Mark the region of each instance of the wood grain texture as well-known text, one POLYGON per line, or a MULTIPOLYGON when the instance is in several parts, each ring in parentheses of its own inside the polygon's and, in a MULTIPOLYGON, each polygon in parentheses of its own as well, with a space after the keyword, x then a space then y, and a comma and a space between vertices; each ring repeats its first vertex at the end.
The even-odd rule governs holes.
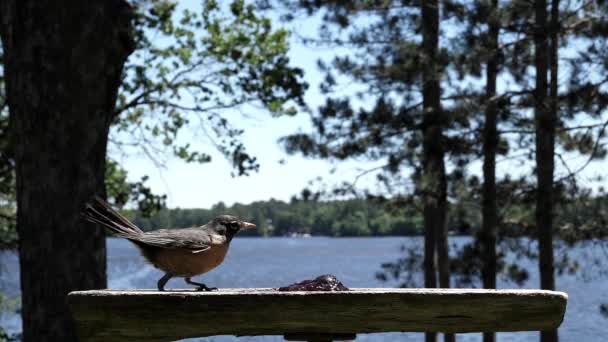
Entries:
POLYGON ((408 331, 470 332, 493 331, 523 331, 556 329, 562 322, 567 302, 567 293, 552 291, 530 290, 432 289, 355 289, 345 292, 281 292, 270 289, 221 289, 215 292, 131 290, 127 291, 107 290, 81 291, 69 293, 68 300, 82 341, 165 341, 183 338, 216 335, 276 335, 306 333, 362 333, 408 331))

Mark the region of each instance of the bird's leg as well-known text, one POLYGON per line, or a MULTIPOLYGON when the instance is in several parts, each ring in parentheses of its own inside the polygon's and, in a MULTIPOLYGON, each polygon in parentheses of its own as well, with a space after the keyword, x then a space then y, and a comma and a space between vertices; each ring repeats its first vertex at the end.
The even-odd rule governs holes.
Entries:
POLYGON ((210 291, 217 290, 217 288, 215 287, 211 287, 213 288, 208 287, 204 284, 191 281, 191 277, 186 277, 185 280, 186 283, 193 285, 197 285, 199 287, 195 290, 200 291, 210 291))
POLYGON ((159 292, 160 291, 164 291, 164 287, 168 281, 170 279, 174 276, 173 275, 169 273, 166 273, 163 277, 159 279, 157 284, 159 292))

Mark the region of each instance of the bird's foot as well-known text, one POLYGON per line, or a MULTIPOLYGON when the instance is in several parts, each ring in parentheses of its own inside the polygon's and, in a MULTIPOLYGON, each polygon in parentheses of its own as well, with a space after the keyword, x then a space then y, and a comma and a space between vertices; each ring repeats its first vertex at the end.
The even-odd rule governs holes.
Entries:
POLYGON ((200 284, 196 289, 196 291, 205 291, 209 292, 210 291, 215 291, 219 289, 216 287, 208 287, 204 284, 200 284))
POLYGON ((191 285, 197 285, 196 290, 197 291, 213 291, 218 289, 214 287, 213 288, 207 287, 204 283, 200 283, 192 281, 190 277, 186 277, 185 280, 185 282, 191 285))

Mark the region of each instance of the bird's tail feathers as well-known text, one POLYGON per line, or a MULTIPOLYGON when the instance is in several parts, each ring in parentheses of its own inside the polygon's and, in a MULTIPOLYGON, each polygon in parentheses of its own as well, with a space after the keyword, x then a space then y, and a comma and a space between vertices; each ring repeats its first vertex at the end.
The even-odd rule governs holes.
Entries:
POLYGON ((83 217, 88 221, 100 224, 111 231, 114 235, 125 238, 133 238, 143 234, 143 231, 131 222, 125 217, 112 208, 108 203, 99 197, 95 197, 95 199, 86 205, 85 209, 83 212, 83 217))

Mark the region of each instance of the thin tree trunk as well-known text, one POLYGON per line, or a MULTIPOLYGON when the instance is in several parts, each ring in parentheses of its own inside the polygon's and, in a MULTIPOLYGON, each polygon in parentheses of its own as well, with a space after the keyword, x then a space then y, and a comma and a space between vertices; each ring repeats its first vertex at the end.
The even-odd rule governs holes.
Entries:
MULTIPOLYGON (((438 257, 439 287, 444 288, 450 288, 450 278, 449 259, 448 250, 449 252, 447 221, 448 206, 447 199, 447 182, 443 156, 443 151, 442 152, 439 169, 437 174, 439 177, 439 182, 437 192, 439 194, 438 203, 438 218, 437 227, 438 231, 436 236, 437 238, 437 243, 436 248, 438 257)), ((451 333, 444 333, 444 342, 455 342, 455 334, 451 333)), ((443 150, 443 146, 440 147, 443 150)))
POLYGON ((85 202, 95 194, 103 192, 106 146, 123 65, 133 46, 130 37, 131 10, 124 0, 60 1, 23 0, 3 0, 0 4, 0 31, 3 43, 7 96, 10 112, 10 124, 15 156, 17 184, 17 228, 19 234, 22 300, 23 338, 24 342, 43 341, 77 341, 65 296, 71 291, 106 287, 106 258, 104 232, 99 228, 81 220, 80 214, 85 202))
MULTIPOLYGON (((539 264, 542 289, 555 289, 552 239, 554 152, 556 116, 555 111, 547 97, 548 86, 547 82, 548 60, 548 45, 547 4, 546 0, 535 0, 535 56, 536 76, 535 107, 537 184, 536 223, 538 230, 539 252, 539 264)), ((542 331, 541 336, 541 342, 557 342, 557 331, 542 331)), ((551 55, 556 55, 557 45, 551 47, 551 55)), ((558 63, 556 58, 552 64, 558 63)), ((553 78, 552 83, 557 80, 553 78)))
MULTIPOLYGON (((486 74, 486 100, 485 119, 483 135, 483 152, 484 156, 483 167, 482 212, 481 247, 483 261, 482 270, 482 279, 484 288, 496 288, 497 261, 496 256, 496 241, 498 218, 496 191, 496 156, 499 138, 497 131, 497 104, 495 100, 499 58, 498 44, 499 26, 497 9, 498 5, 497 0, 491 0, 491 11, 488 22, 489 26, 487 48, 489 52, 488 56, 486 74)), ((495 333, 486 331, 483 335, 483 342, 495 342, 495 333)))
MULTIPOLYGON (((437 256, 439 269, 439 286, 444 287, 449 287, 449 266, 447 236, 447 183, 444 159, 444 152, 442 127, 444 119, 441 112, 440 68, 438 64, 439 18, 439 5, 437 0, 426 0, 421 2, 423 46, 424 59, 422 80, 423 84, 423 103, 425 114, 423 125, 423 159, 422 183, 424 207, 425 247, 424 263, 426 287, 437 287, 437 281, 435 263, 435 256, 437 256)), ((436 333, 426 333, 426 342, 436 340, 436 333)), ((453 341, 454 334, 446 334, 446 341, 453 341)))

